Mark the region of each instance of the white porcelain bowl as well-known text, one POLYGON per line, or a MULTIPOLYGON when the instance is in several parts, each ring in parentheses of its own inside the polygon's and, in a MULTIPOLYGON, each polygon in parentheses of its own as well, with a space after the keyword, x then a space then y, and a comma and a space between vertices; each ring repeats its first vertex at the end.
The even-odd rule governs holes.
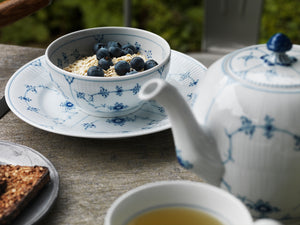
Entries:
POLYGON ((171 50, 169 44, 161 37, 153 33, 140 29, 124 27, 100 27, 77 31, 63 36, 55 40, 47 47, 45 55, 46 63, 54 83, 59 86, 65 96, 72 102, 88 114, 104 117, 111 117, 123 115, 133 112, 142 106, 143 102, 137 95, 142 85, 148 80, 155 78, 165 79, 169 69, 171 50), (75 61, 85 56, 90 56, 94 54, 93 47, 97 42, 107 43, 109 41, 116 41, 123 45, 129 43, 138 47, 140 53, 150 59, 154 59, 159 65, 145 71, 130 75, 115 77, 96 77, 80 75, 65 71, 64 68, 75 61))

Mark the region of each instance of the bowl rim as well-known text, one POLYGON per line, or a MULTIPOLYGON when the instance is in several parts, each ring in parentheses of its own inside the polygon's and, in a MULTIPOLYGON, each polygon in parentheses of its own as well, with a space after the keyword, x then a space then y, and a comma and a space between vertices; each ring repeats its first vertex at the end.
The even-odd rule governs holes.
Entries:
POLYGON ((56 39, 49 44, 46 49, 45 54, 45 61, 47 65, 58 73, 62 75, 66 75, 79 79, 88 80, 93 81, 91 80, 102 81, 119 81, 131 79, 138 78, 150 75, 154 72, 158 70, 163 66, 167 64, 168 61, 170 61, 171 53, 171 48, 169 44, 165 39, 158 35, 152 32, 142 29, 130 27, 114 26, 105 26, 101 27, 96 27, 78 30, 73 32, 68 33, 56 39), (57 66, 50 60, 49 55, 50 48, 55 44, 60 41, 68 37, 73 36, 77 34, 82 32, 86 32, 96 30, 108 30, 113 30, 117 29, 122 30, 128 30, 142 32, 146 33, 146 34, 154 36, 162 41, 167 48, 166 51, 167 52, 166 56, 161 63, 160 63, 154 67, 146 71, 139 72, 135 74, 121 76, 107 77, 85 76, 78 74, 73 73, 62 69, 57 66))

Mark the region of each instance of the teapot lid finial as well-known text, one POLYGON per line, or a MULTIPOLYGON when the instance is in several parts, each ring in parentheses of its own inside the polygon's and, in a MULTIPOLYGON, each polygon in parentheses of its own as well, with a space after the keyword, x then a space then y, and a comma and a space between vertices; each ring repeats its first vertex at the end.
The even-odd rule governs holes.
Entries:
POLYGON ((267 44, 267 48, 271 51, 280 53, 288 51, 292 48, 292 43, 288 37, 284 34, 280 33, 276 33, 268 40, 267 44))
POLYGON ((289 51, 292 47, 293 45, 289 38, 285 35, 281 33, 276 33, 271 37, 267 43, 267 48, 273 53, 265 55, 261 57, 264 61, 266 63, 271 66, 276 65, 285 66, 289 66, 298 60, 294 57, 289 57, 285 52, 289 51))

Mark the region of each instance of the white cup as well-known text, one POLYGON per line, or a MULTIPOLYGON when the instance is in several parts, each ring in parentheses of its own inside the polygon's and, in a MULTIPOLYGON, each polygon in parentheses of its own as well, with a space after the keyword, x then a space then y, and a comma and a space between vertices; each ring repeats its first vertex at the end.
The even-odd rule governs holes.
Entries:
POLYGON ((196 209, 205 212, 218 219, 223 225, 280 225, 282 224, 271 219, 261 219, 254 222, 249 212, 242 202, 229 193, 217 187, 204 183, 188 181, 161 181, 144 185, 131 190, 119 197, 110 207, 106 215, 104 225, 126 225, 131 220, 142 213, 150 210, 168 207, 186 207, 196 209))

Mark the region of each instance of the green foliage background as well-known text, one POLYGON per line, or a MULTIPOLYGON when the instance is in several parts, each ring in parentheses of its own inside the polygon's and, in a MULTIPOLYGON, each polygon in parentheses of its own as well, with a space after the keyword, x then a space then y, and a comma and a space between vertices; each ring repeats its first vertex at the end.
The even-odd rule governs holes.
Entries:
MULTIPOLYGON (((16 45, 45 47, 54 39, 69 32, 81 29, 99 26, 123 26, 123 0, 54 0, 51 5, 19 21, 0 29, 0 43, 16 44, 16 45)), ((192 51, 200 51, 201 45, 203 14, 203 2, 200 0, 194 0, 176 1, 166 0, 162 1, 158 0, 132 0, 132 26, 148 30, 156 33, 168 40, 172 48, 183 52, 192 51)), ((264 8, 261 25, 260 42, 265 43, 271 35, 277 32, 282 32, 288 35, 294 43, 300 43, 300 37, 299 33, 300 23, 300 2, 297 0, 265 0, 264 8)))
POLYGON ((262 17, 260 37, 260 42, 264 43, 268 40, 271 35, 275 33, 280 32, 284 33, 289 36, 293 43, 300 44, 300 0, 265 0, 263 16, 262 17))

